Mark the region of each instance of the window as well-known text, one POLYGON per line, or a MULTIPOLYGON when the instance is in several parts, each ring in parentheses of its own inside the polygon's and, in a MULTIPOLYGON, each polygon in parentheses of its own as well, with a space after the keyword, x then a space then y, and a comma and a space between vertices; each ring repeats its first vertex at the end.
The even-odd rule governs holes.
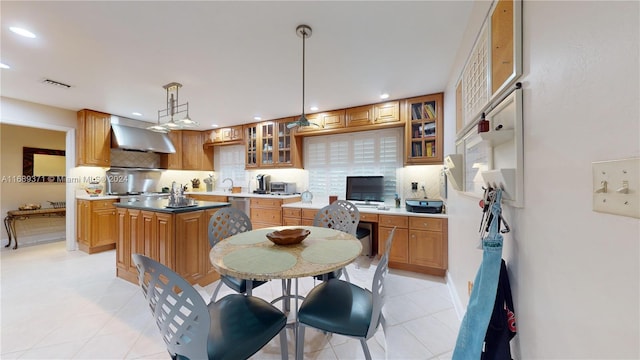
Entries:
POLYGON ((246 150, 244 145, 230 145, 226 146, 219 146, 215 148, 218 150, 219 157, 215 162, 216 171, 218 174, 218 184, 225 178, 231 178, 236 186, 240 186, 247 183, 247 179, 245 179, 245 158, 246 150))
POLYGON ((304 142, 304 160, 305 168, 309 173, 309 189, 315 196, 324 197, 331 195, 337 195, 342 199, 346 193, 346 176, 380 175, 384 176, 385 186, 385 199, 390 202, 396 193, 397 169, 402 167, 402 128, 394 128, 334 135, 307 137, 304 142))

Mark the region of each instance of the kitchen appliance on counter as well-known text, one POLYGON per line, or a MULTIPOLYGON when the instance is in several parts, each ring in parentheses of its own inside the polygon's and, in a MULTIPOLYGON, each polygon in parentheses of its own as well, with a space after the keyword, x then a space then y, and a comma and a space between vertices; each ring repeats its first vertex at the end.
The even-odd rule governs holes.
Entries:
POLYGON ((288 195, 295 194, 296 192, 296 183, 286 182, 271 182, 270 185, 272 194, 283 195, 288 195))
POLYGON ((270 184, 270 175, 266 174, 258 174, 256 178, 257 178, 257 186, 258 186, 256 190, 254 190, 254 193, 261 194, 265 194, 270 192, 271 191, 270 184))
POLYGON ((441 213, 443 208, 443 201, 439 200, 415 199, 406 199, 405 202, 406 209, 408 212, 421 213, 433 213, 431 214, 441 213))
POLYGON ((155 199, 168 198, 169 193, 161 193, 159 183, 161 175, 161 170, 121 168, 112 168, 106 172, 106 194, 119 196, 119 202, 134 202, 155 199))

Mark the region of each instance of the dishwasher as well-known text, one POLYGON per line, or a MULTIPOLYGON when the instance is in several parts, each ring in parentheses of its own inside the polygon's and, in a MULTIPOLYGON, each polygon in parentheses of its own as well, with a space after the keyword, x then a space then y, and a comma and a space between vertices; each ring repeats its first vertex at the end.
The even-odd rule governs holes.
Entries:
POLYGON ((240 197, 228 196, 228 201, 231 205, 231 207, 238 209, 242 211, 250 218, 250 198, 246 197, 240 197))

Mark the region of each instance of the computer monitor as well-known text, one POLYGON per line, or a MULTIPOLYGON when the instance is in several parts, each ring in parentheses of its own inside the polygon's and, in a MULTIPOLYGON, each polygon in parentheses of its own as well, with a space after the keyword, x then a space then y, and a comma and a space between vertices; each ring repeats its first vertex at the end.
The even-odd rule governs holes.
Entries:
POLYGON ((358 201, 367 203, 372 202, 384 202, 384 176, 347 176, 346 181, 346 200, 353 201, 358 201))

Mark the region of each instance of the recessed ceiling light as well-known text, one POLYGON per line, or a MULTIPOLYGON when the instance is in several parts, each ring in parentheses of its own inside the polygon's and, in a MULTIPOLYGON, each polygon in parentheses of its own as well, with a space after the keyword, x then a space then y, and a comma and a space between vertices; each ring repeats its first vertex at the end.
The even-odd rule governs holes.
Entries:
POLYGON ((385 99, 389 98, 390 95, 387 93, 383 93, 380 95, 380 99, 385 99))
POLYGON ((132 115, 137 116, 142 116, 142 114, 138 112, 133 112, 132 115))
POLYGON ((309 108, 311 109, 309 110, 313 111, 317 111, 319 108, 317 106, 313 106, 309 108))
POLYGON ((28 30, 22 28, 16 27, 10 27, 9 29, 13 32, 19 35, 29 38, 35 38, 36 36, 35 34, 28 30))
POLYGON ((259 116, 254 116, 253 119, 257 121, 259 121, 263 119, 259 116))
POLYGON ((10 69, 10 66, 3 63, 0 63, 0 68, 3 69, 10 69))
POLYGON ((212 124, 211 127, 216 128, 220 126, 217 124, 212 124))

